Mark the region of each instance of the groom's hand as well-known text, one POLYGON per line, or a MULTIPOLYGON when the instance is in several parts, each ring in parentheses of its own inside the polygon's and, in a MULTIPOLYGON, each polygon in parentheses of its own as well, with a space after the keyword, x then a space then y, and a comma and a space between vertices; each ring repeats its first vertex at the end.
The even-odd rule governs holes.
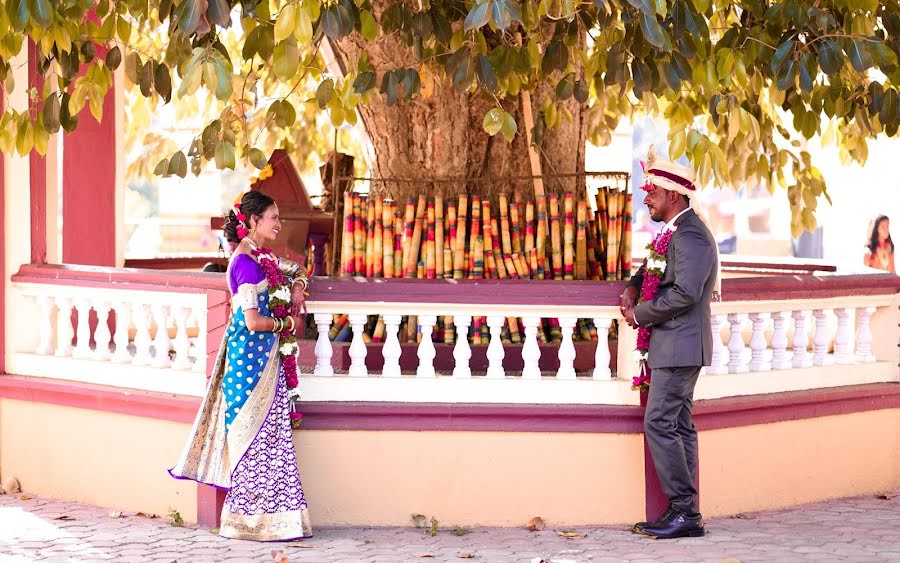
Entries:
POLYGON ((633 309, 637 303, 638 293, 638 289, 634 286, 627 286, 626 288, 620 296, 620 309, 624 316, 624 311, 627 309, 633 309))
POLYGON ((622 310, 622 314, 624 318, 626 323, 631 327, 635 329, 640 328, 636 321, 634 314, 634 308, 632 307, 630 308, 626 308, 622 310))

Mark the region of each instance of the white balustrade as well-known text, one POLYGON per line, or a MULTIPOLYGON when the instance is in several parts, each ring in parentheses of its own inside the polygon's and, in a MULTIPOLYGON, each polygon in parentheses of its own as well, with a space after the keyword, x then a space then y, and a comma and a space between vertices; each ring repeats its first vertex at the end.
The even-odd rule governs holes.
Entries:
POLYGON ((749 366, 749 370, 753 372, 764 371, 770 371, 771 365, 766 357, 767 344, 764 331, 768 315, 765 313, 751 313, 749 317, 751 321, 752 332, 750 341, 751 357, 749 366))
POLYGON ((744 373, 749 371, 749 367, 744 361, 744 354, 746 347, 743 338, 742 331, 745 315, 741 314, 734 313, 726 315, 731 329, 728 345, 729 354, 728 373, 744 373))
POLYGON ((573 331, 577 321, 577 317, 560 317, 559 321, 562 337, 558 353, 560 365, 557 375, 557 379, 576 379, 576 374, 574 363, 576 353, 573 341, 573 331))
POLYGON ((871 316, 875 311, 875 307, 865 307, 858 309, 857 355, 858 361, 865 363, 870 363, 875 361, 875 357, 871 350, 873 337, 870 325, 871 316))
POLYGON ((130 308, 130 304, 126 302, 121 302, 116 304, 115 310, 116 314, 116 325, 114 339, 115 350, 112 356, 112 361, 118 363, 125 363, 131 361, 131 355, 128 349, 129 341, 129 329, 131 321, 130 308))
POLYGON ((541 371, 539 365, 540 355, 541 355, 537 340, 537 329, 541 322, 540 317, 529 316, 522 319, 525 330, 525 341, 522 350, 523 366, 522 377, 525 379, 541 379, 541 371))
POLYGON ((173 369, 184 370, 188 369, 192 366, 189 356, 190 343, 187 326, 187 321, 189 314, 189 310, 185 307, 175 307, 172 309, 176 330, 176 334, 173 346, 175 353, 175 358, 172 364, 173 369))
POLYGON ((78 359, 86 359, 91 357, 92 353, 90 345, 90 337, 91 333, 89 320, 90 316, 91 305, 89 301, 85 299, 78 299, 75 304, 77 316, 76 343, 72 351, 72 357, 78 359))
POLYGON ((837 330, 835 338, 835 363, 844 365, 852 363, 853 359, 851 353, 850 348, 852 332, 851 323, 851 315, 852 309, 844 307, 835 309, 835 311, 838 321, 837 330))
POLYGON ((109 319, 110 306, 108 302, 96 302, 94 306, 97 316, 97 326, 94 334, 95 346, 93 358, 99 361, 105 361, 111 358, 110 349, 110 342, 111 336, 108 323, 109 319))
POLYGON ((363 339, 363 330, 367 321, 367 314, 352 314, 347 317, 353 334, 351 344, 349 348, 349 355, 351 359, 351 364, 348 371, 350 376, 359 377, 364 377, 368 375, 366 363, 367 348, 363 339))
POLYGON ((819 309, 813 310, 814 324, 815 328, 813 342, 814 350, 812 364, 818 366, 826 365, 829 362, 828 351, 830 340, 827 330, 827 310, 819 309))
POLYGON ((792 367, 797 368, 803 368, 808 367, 812 364, 807 350, 809 339, 807 332, 806 323, 807 316, 805 311, 797 310, 792 312, 792 317, 794 321, 793 353, 792 362, 792 367))
POLYGON ((153 359, 150 350, 152 342, 150 335, 150 322, 148 305, 140 304, 132 305, 132 319, 136 328, 136 334, 133 343, 135 348, 135 352, 132 361, 132 365, 139 366, 150 365, 153 359))
POLYGON ((55 305, 52 298, 48 295, 40 295, 37 299, 40 309, 39 336, 39 342, 35 352, 40 355, 48 355, 53 351, 52 346, 53 328, 52 317, 55 305))
POLYGON ((594 317, 593 319, 597 332, 598 339, 595 354, 595 366, 592 376, 594 380, 611 380, 609 341, 609 330, 613 319, 606 317, 594 317))
POLYGON ((723 324, 726 319, 726 315, 714 314, 711 318, 712 346, 711 364, 708 368, 706 372, 712 375, 719 375, 728 373, 727 361, 727 357, 725 356, 721 330, 723 324))
POLYGON ((74 336, 71 322, 72 302, 68 297, 57 297, 57 335, 55 356, 60 357, 66 357, 71 355, 72 349, 71 343, 74 336))
MULTIPOLYGON (((383 318, 385 324, 386 338, 382 351, 384 361, 384 365, 382 374, 386 377, 401 377, 400 359, 402 350, 399 342, 398 333, 400 324, 402 320, 402 315, 385 314, 383 318)), ((320 339, 322 333, 320 329, 320 339)), ((328 340, 326 335, 325 340, 328 340)))
MULTIPOLYGON (((334 375, 334 370, 332 366, 332 356, 333 354, 332 345, 328 335, 332 321, 332 314, 328 313, 315 313, 314 320, 318 331, 318 335, 314 351, 316 358, 316 364, 314 370, 314 375, 327 377, 334 375)), ((388 342, 390 339, 390 326, 385 318, 388 329, 388 342)), ((396 325, 393 332, 396 333, 396 325)))
POLYGON ((791 363, 787 353, 787 347, 788 343, 786 322, 788 317, 788 312, 783 311, 772 312, 773 326, 772 349, 772 368, 776 370, 785 370, 791 368, 791 363))
POLYGON ((506 320, 505 316, 495 315, 491 315, 487 317, 487 323, 490 330, 490 342, 486 352, 489 363, 487 373, 487 378, 505 378, 505 372, 502 364, 505 354, 501 340, 502 327, 506 320))
POLYGON ((417 368, 416 376, 420 378, 433 378, 436 374, 433 363, 436 353, 432 338, 435 325, 437 321, 436 315, 420 315, 418 318, 422 336, 418 346, 417 355, 419 359, 419 364, 417 368))
POLYGON ((453 353, 454 361, 453 378, 471 378, 471 374, 470 361, 472 353, 468 340, 468 329, 472 320, 472 315, 454 315, 453 320, 456 330, 456 341, 453 353))
POLYGON ((153 342, 154 354, 154 358, 151 365, 158 368, 165 368, 171 365, 169 353, 171 343, 168 332, 169 316, 169 308, 160 304, 155 304, 152 309, 156 327, 155 336, 153 342))

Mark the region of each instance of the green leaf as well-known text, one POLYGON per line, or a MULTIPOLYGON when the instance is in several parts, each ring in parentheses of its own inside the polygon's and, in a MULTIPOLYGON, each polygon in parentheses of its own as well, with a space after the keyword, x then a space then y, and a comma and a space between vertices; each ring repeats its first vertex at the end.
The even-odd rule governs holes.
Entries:
POLYGON ((787 90, 794 85, 795 78, 798 72, 798 63, 792 59, 785 64, 777 78, 777 87, 781 90, 787 90))
POLYGON ((60 127, 60 98, 57 92, 53 92, 45 99, 42 115, 42 121, 44 126, 49 133, 55 133, 59 131, 60 127))
POLYGON ((404 72, 402 81, 404 88, 404 96, 408 101, 416 94, 418 93, 421 87, 421 82, 419 74, 415 69, 407 68, 404 72))
POLYGON ((651 90, 652 86, 652 71, 648 65, 642 60, 634 57, 631 64, 632 77, 634 82, 634 89, 636 97, 641 97, 642 94, 651 90))
POLYGON ((235 166, 235 152, 234 145, 227 141, 222 141, 218 143, 215 152, 215 161, 218 169, 223 169, 228 168, 234 170, 235 166))
POLYGON ((322 17, 322 26, 325 33, 328 37, 336 39, 341 37, 342 27, 340 10, 337 5, 333 5, 326 9, 322 17))
POLYGON ((273 57, 273 64, 276 77, 282 81, 288 81, 295 76, 299 68, 299 53, 296 38, 290 35, 287 39, 279 43, 275 47, 273 57))
POLYGON ((71 98, 69 93, 64 92, 60 101, 60 122, 62 127, 66 132, 70 132, 74 131, 78 124, 79 120, 77 113, 73 115, 70 111, 69 106, 71 98))
POLYGON ((297 4, 289 3, 282 8, 275 22, 274 29, 274 38, 276 42, 280 42, 293 34, 296 26, 297 12, 297 4))
MULTIPOLYGON (((178 96, 183 97, 191 95, 195 92, 200 85, 203 77, 202 75, 203 69, 202 59, 204 54, 204 49, 201 47, 196 47, 193 52, 190 60, 185 68, 178 91, 178 96)), ((128 63, 128 58, 126 58, 126 70, 128 63)))
POLYGON ((507 113, 501 109, 503 108, 495 107, 488 111, 483 119, 482 128, 491 136, 493 136, 500 132, 504 124, 504 115, 507 113))
POLYGON ((139 85, 141 93, 146 97, 150 97, 153 91, 154 73, 154 65, 153 61, 148 61, 141 69, 139 73, 139 85))
POLYGON ((176 175, 183 179, 186 176, 187 172, 187 160, 183 152, 178 151, 170 158, 167 169, 166 175, 176 175))
POLYGON ((162 158, 158 163, 154 169, 153 174, 155 176, 164 176, 168 175, 169 162, 169 158, 162 158))
POLYGON ((475 64, 473 58, 466 53, 458 64, 454 73, 454 86, 457 92, 462 92, 468 89, 471 85, 474 78, 475 70, 475 64))
POLYGON ((229 60, 219 52, 215 50, 212 61, 215 71, 216 82, 215 93, 218 100, 226 101, 230 98, 233 91, 233 68, 229 60))
POLYGON ((501 132, 508 143, 512 143, 515 137, 517 130, 517 124, 514 118, 509 113, 503 112, 501 132))
POLYGON ((843 52, 835 41, 829 39, 825 41, 819 50, 818 55, 819 64, 822 69, 827 75, 832 76, 841 70, 844 61, 843 56, 843 52))
POLYGON ((673 136, 669 145, 669 156, 670 160, 675 161, 685 152, 686 144, 686 132, 683 128, 673 136))
POLYGON ((248 153, 249 159, 253 166, 260 170, 264 169, 268 166, 268 162, 264 154, 260 149, 256 148, 252 148, 248 153))
POLYGON ((363 94, 375 86, 376 82, 376 76, 373 71, 369 70, 360 73, 354 80, 353 85, 354 92, 358 94, 363 94))
POLYGON ((140 57, 136 51, 132 51, 126 56, 125 63, 125 74, 127 79, 133 84, 137 85, 139 82, 139 72, 142 65, 140 57))
POLYGON ((573 94, 575 98, 579 103, 583 104, 587 102, 589 97, 589 88, 587 83, 583 80, 579 80, 575 82, 573 94))
POLYGON ((885 125, 893 123, 897 116, 898 93, 896 89, 892 88, 887 88, 884 93, 881 106, 879 113, 879 119, 881 123, 885 125))
POLYGON ((29 9, 32 20, 41 27, 46 28, 50 26, 53 21, 53 10, 48 0, 30 0, 29 9))
POLYGON ((176 7, 176 17, 178 21, 179 28, 182 33, 189 36, 196 31, 200 23, 202 3, 201 0, 182 0, 176 7))
POLYGON ((290 127, 296 122, 296 111, 292 104, 286 100, 284 100, 279 104, 276 116, 276 124, 281 127, 285 128, 290 127))
POLYGON ((465 20, 465 24, 464 28, 467 32, 474 29, 479 29, 487 24, 490 18, 490 6, 492 0, 485 0, 476 3, 469 12, 465 20))
POLYGON ((792 49, 796 42, 793 40, 787 40, 780 45, 773 55, 770 63, 770 67, 773 74, 778 75, 785 63, 792 49))
POLYGON ((297 12, 295 29, 293 33, 297 40, 299 45, 306 45, 312 40, 313 34, 313 30, 312 23, 306 11, 306 10, 301 9, 297 12))
POLYGON ((335 92, 334 87, 334 83, 332 79, 327 79, 321 82, 317 88, 315 96, 320 109, 325 109, 325 108, 334 96, 335 92))
POLYGON ((812 74, 809 67, 814 63, 809 53, 804 53, 799 63, 799 81, 801 90, 807 93, 811 93, 814 85, 813 80, 813 72, 812 74))
POLYGON ((862 40, 854 40, 848 41, 847 53, 850 59, 851 64, 856 71, 861 73, 873 66, 872 58, 867 43, 862 40))
POLYGON ((482 87, 491 92, 497 91, 497 79, 493 67, 486 56, 479 54, 476 69, 477 78, 482 87))
POLYGON ((27 0, 8 0, 6 4, 7 14, 10 23, 15 31, 22 32, 27 25, 31 17, 29 5, 27 0))
POLYGON ((387 105, 392 106, 395 104, 400 92, 399 84, 402 77, 397 74, 403 71, 390 71, 384 74, 380 90, 383 93, 387 95, 387 105))
POLYGON ((658 49, 666 51, 670 50, 671 44, 668 36, 659 23, 655 16, 650 16, 642 12, 640 23, 641 30, 646 41, 658 49))
POLYGON ((505 0, 492 0, 488 2, 491 6, 491 20, 496 28, 502 31, 507 29, 512 23, 512 16, 507 8, 505 0))
POLYGON ((371 12, 363 9, 360 13, 361 33, 366 40, 373 41, 377 35, 377 24, 371 12))

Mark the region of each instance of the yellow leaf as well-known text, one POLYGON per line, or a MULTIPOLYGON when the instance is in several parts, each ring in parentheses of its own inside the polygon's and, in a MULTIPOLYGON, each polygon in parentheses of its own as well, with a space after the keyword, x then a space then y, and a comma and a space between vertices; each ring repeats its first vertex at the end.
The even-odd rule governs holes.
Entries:
POLYGON ((290 3, 283 7, 276 20, 274 27, 274 35, 276 43, 282 41, 292 34, 293 34, 295 29, 297 16, 297 9, 296 4, 290 3))
POLYGON ((25 501, 30 500, 34 498, 32 495, 27 494, 23 494, 19 496, 19 499, 25 501))
POLYGON ((299 44, 303 45, 307 44, 311 41, 313 33, 312 24, 308 14, 306 10, 298 10, 296 17, 296 24, 293 32, 299 44))
POLYGON ((41 155, 46 155, 49 141, 49 133, 44 126, 42 120, 38 119, 36 122, 34 134, 34 149, 41 155))
POLYGON ((117 519, 118 518, 122 518, 123 514, 121 511, 112 511, 107 515, 111 518, 117 519))
POLYGON ((468 552, 461 552, 457 554, 457 557, 463 559, 470 559, 475 557, 474 553, 468 552))
POLYGON ((580 539, 585 537, 585 535, 581 533, 576 531, 566 530, 557 530, 557 534, 561 537, 568 539, 580 539))

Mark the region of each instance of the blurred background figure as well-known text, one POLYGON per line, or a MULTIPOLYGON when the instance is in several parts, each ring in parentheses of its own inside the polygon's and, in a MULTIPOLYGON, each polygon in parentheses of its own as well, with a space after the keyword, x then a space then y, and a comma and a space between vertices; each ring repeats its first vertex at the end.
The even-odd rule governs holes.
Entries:
POLYGON ((896 273, 894 260, 894 246, 890 233, 890 222, 887 216, 881 215, 875 221, 867 245, 868 252, 865 254, 864 261, 865 265, 869 267, 874 268, 892 273, 896 273))

